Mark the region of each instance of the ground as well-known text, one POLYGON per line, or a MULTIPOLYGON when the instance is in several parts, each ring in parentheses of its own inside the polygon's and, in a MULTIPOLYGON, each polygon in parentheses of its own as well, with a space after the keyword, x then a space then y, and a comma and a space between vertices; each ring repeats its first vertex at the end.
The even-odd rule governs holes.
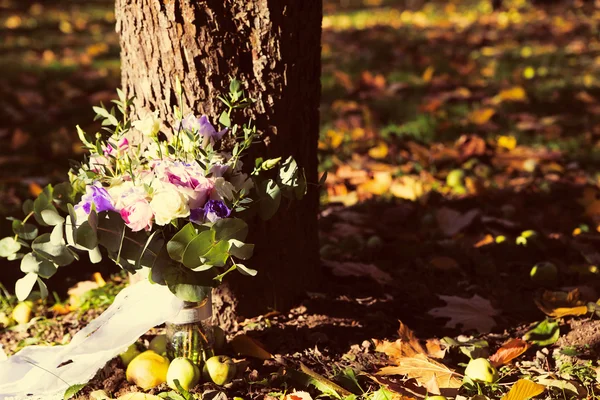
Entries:
MULTIPOLYGON (((244 332, 274 356, 266 362, 242 355, 237 357, 246 366, 232 385, 222 389, 207 383, 196 391, 223 390, 228 397, 256 398, 277 397, 294 389, 331 395, 331 384, 308 385, 300 363, 362 397, 421 397, 436 385, 419 371, 447 367, 463 375, 468 358, 492 355, 512 338, 513 353, 502 348, 497 356, 501 378, 496 385, 479 385, 480 394, 497 399, 514 387, 517 380, 526 376, 547 387, 539 398, 595 398, 600 347, 598 253, 600 210, 598 170, 600 135, 598 8, 588 2, 547 2, 541 5, 507 0, 500 11, 492 12, 490 2, 426 2, 326 0, 323 27, 323 88, 320 151, 321 170, 329 172, 321 199, 320 230, 322 264, 326 272, 323 284, 291 311, 278 311, 243 322, 227 335, 230 339, 244 332), (548 276, 529 276, 535 264, 550 271, 548 276), (373 375, 385 366, 397 368, 392 375, 373 375), (357 375, 360 388, 353 385, 349 369, 357 375), (426 368, 407 368, 417 362, 426 363, 426 368)), ((0 61, 0 166, 0 214, 15 215, 22 201, 48 182, 64 180, 66 159, 83 156, 76 144, 75 124, 94 131, 92 106, 111 99, 118 84, 118 40, 113 31, 114 16, 110 1, 12 2, 0 1, 2 37, 0 61)), ((88 321, 105 309, 127 280, 112 265, 99 269, 108 284, 89 293, 74 312, 62 306, 67 288, 92 277, 88 268, 64 270, 50 284, 58 298, 38 307, 30 324, 14 325, 0 332, 0 341, 8 355, 31 343, 64 343, 88 321)), ((125 381, 122 363, 116 358, 78 395, 83 398, 97 388, 115 397, 139 389, 125 381)), ((1 281, 9 289, 21 273, 16 265, 3 261, 1 281)), ((0 309, 9 315, 16 303, 6 292, 0 309)), ((479 392, 477 386, 466 383, 458 394, 469 398, 479 392)), ((11 232, 9 223, 0 223, 1 237, 11 232)), ((141 339, 144 344, 163 328, 159 327, 141 339)))

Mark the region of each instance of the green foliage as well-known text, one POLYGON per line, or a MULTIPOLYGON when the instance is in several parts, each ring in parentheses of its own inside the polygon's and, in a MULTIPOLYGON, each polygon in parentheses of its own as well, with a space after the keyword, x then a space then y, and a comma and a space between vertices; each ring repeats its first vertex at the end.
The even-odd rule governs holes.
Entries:
POLYGON ((87 384, 74 384, 76 385, 71 385, 65 392, 63 396, 63 400, 68 400, 72 398, 78 394, 86 385, 87 384))
POLYGON ((529 341, 540 346, 547 346, 556 343, 560 336, 560 328, 558 322, 550 319, 545 319, 547 320, 542 321, 537 324, 523 336, 523 340, 529 341))

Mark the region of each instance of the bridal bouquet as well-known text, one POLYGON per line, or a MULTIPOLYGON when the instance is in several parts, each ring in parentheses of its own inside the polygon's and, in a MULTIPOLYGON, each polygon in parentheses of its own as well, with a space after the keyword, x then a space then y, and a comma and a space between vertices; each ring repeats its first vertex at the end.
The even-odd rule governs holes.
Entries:
MULTIPOLYGON (((248 227, 245 221, 256 216, 267 220, 277 212, 282 197, 299 200, 306 193, 306 183, 303 171, 292 158, 261 159, 248 160, 248 150, 258 137, 256 127, 249 123, 239 125, 232 122, 232 111, 251 105, 237 80, 232 80, 227 95, 219 97, 225 106, 217 125, 206 116, 197 116, 175 106, 172 118, 160 119, 157 113, 150 113, 141 119, 131 120, 128 116, 133 104, 120 90, 116 108, 93 107, 104 129, 92 136, 77 128, 80 140, 89 154, 82 163, 72 162, 68 182, 46 187, 34 201, 28 200, 23 205, 24 219, 11 219, 14 235, 0 240, 0 256, 13 260, 20 259, 20 267, 25 276, 16 283, 16 295, 21 300, 26 299, 37 285, 42 298, 49 293, 43 279, 50 278, 59 268, 70 264, 87 252, 91 261, 97 263, 105 255, 130 273, 146 267, 150 282, 169 287, 170 291, 185 302, 199 302, 206 298, 211 288, 219 284, 227 273, 236 270, 243 274, 253 276, 258 272, 239 262, 252 257, 253 245, 245 243, 248 227)), ((179 104, 183 105, 181 84, 176 83, 179 104)))

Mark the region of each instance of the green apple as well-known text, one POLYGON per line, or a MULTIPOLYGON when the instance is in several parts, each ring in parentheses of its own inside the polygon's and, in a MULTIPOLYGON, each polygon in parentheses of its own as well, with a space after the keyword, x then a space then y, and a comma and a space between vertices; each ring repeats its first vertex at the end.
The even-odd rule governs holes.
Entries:
POLYGON ((120 354, 119 357, 126 368, 129 365, 131 361, 141 353, 138 349, 135 343, 131 345, 130 345, 125 352, 120 354))
POLYGON ((166 382, 169 365, 169 360, 153 351, 148 350, 135 357, 129 364, 126 371, 127 382, 134 383, 143 389, 147 390, 166 382))
POLYGON ((477 381, 487 383, 492 383, 499 379, 498 373, 495 367, 493 367, 489 361, 484 358, 479 358, 475 359, 472 359, 468 364, 465 371, 465 376, 466 376, 474 381, 477 381))
POLYGON ((453 188, 459 186, 464 185, 464 180, 465 174, 463 170, 461 169, 455 169, 451 171, 450 171, 448 175, 447 174, 446 182, 448 186, 453 188))
POLYGON ((430 396, 426 397, 426 400, 446 400, 448 399, 444 396, 438 395, 434 395, 436 396, 430 396))
POLYGON ((457 185, 453 187, 452 188, 452 193, 458 195, 463 195, 468 194, 468 189, 463 185, 457 185))
POLYGON ((547 262, 541 262, 534 265, 530 272, 530 277, 533 282, 538 285, 543 286, 552 286, 557 283, 558 275, 558 268, 553 263, 547 262))
POLYGON ((94 390, 96 391, 92 391, 89 395, 90 400, 111 400, 111 397, 103 390, 94 390))
POLYGON ((33 304, 31 301, 25 301, 18 303, 15 307, 12 312, 12 319, 19 324, 25 324, 29 322, 32 318, 33 304))
POLYGON ((162 334, 164 335, 158 335, 154 337, 151 341, 149 345, 149 350, 151 350, 157 353, 158 354, 165 356, 167 352, 167 340, 166 335, 162 334))
POLYGON ((229 356, 213 356, 206 361, 203 370, 203 378, 206 380, 211 380, 218 385, 224 385, 231 382, 236 372, 236 367, 233 361, 229 356))
POLYGON ((226 339, 224 331, 220 327, 215 325, 213 328, 214 344, 214 348, 216 352, 220 352, 224 347, 226 342, 226 339))
POLYGON ((200 375, 198 367, 188 359, 184 357, 179 357, 172 360, 168 369, 167 376, 167 383, 170 388, 177 391, 177 387, 174 381, 178 380, 181 387, 188 391, 199 383, 200 375))

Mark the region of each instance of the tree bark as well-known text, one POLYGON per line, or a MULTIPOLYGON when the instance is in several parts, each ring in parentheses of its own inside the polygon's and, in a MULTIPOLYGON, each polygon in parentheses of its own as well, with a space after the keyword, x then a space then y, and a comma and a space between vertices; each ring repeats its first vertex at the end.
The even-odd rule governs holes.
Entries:
POLYGON ((170 116, 176 103, 175 82, 179 76, 185 91, 184 106, 197 115, 206 114, 215 124, 224 107, 216 96, 226 93, 231 76, 243 82, 248 96, 255 100, 251 108, 244 111, 245 117, 251 117, 263 135, 264 147, 260 150, 263 157, 293 155, 305 172, 309 185, 308 195, 301 201, 294 203, 267 223, 251 222, 251 238, 256 245, 251 265, 260 271, 257 277, 228 276, 215 301, 222 322, 230 326, 235 315, 252 316, 271 309, 284 310, 317 279, 319 271, 317 225, 318 198, 317 181, 317 145, 319 121, 320 73, 320 51, 322 0, 116 0, 117 30, 121 37, 122 85, 127 96, 135 95, 134 103, 137 115, 157 110, 161 117, 170 116))

